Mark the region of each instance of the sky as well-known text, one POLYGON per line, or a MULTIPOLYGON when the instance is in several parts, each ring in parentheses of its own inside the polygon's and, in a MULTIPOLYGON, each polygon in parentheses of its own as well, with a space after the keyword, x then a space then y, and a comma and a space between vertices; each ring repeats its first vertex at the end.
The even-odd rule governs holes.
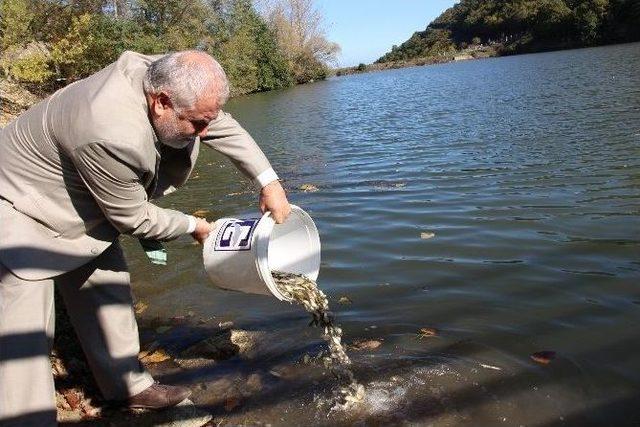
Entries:
POLYGON ((324 15, 327 38, 341 46, 342 51, 338 58, 338 66, 354 66, 360 63, 371 63, 390 50, 393 44, 399 45, 406 40, 416 31, 423 31, 428 24, 445 10, 455 4, 456 0, 350 0, 316 0, 317 9, 324 15))

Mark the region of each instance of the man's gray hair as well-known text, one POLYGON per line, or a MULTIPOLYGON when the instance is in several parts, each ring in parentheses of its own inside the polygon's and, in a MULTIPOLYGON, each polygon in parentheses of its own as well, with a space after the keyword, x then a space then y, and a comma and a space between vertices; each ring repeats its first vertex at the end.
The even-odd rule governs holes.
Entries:
POLYGON ((192 107, 198 99, 208 91, 214 91, 220 107, 226 102, 229 96, 229 86, 227 77, 221 65, 212 57, 204 52, 192 50, 170 53, 151 63, 146 72, 143 83, 145 94, 156 94, 165 91, 177 109, 192 107))

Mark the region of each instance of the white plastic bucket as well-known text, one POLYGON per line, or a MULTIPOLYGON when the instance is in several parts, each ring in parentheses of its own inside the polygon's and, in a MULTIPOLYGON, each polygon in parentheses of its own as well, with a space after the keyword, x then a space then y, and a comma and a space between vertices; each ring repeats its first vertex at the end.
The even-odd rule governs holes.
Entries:
POLYGON ((320 241, 318 231, 311 217, 304 210, 291 204, 292 212, 283 224, 276 224, 268 211, 260 218, 239 219, 235 218, 220 218, 214 224, 215 228, 204 243, 203 256, 205 269, 211 281, 215 286, 225 289, 256 294, 273 295, 280 300, 289 301, 277 288, 271 274, 271 270, 301 274, 315 281, 318 277, 320 264, 320 241))

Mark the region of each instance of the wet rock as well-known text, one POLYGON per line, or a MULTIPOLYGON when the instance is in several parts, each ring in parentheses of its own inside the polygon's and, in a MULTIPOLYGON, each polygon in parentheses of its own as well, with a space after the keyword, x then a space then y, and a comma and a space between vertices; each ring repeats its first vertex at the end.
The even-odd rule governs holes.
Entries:
POLYGON ((172 360, 181 368, 187 370, 192 370, 196 369, 207 368, 215 365, 218 362, 214 359, 204 358, 200 357, 190 358, 177 357, 172 360))
POLYGON ((538 363, 543 364, 545 365, 550 363, 555 357, 556 356, 556 352, 555 351, 551 351, 545 350, 546 351, 541 351, 531 354, 531 359, 538 363))
POLYGON ((257 331, 235 330, 231 330, 231 342, 238 347, 240 354, 244 354, 248 355, 254 353, 258 348, 261 342, 264 338, 265 334, 264 332, 257 331))
POLYGON ((255 373, 250 375, 247 379, 245 386, 246 390, 252 394, 260 392, 263 388, 263 383, 262 376, 259 374, 255 373))
POLYGON ((281 365, 276 367, 269 371, 271 375, 277 378, 288 380, 296 378, 300 373, 300 369, 299 369, 292 365, 281 365))
POLYGON ((420 238, 426 240, 426 239, 430 239, 434 237, 435 237, 435 233, 427 231, 428 232, 421 232, 420 234, 420 238))
POLYGON ((222 329, 231 329, 234 325, 235 324, 231 321, 228 321, 224 322, 220 322, 218 326, 222 329))
POLYGON ((264 332, 256 331, 250 331, 233 329, 222 332, 197 343, 181 353, 182 360, 202 358, 204 359, 223 360, 239 355, 247 357, 253 356, 257 350, 264 336, 264 332))
POLYGON ((201 427, 207 424, 212 419, 212 415, 200 409, 196 408, 191 400, 187 399, 174 407, 158 411, 137 411, 133 414, 115 419, 109 420, 109 427, 127 427, 135 425, 137 427, 201 427))
POLYGON ((187 317, 185 316, 175 316, 171 318, 171 322, 175 325, 181 325, 186 323, 187 321, 187 317))
POLYGON ((164 325, 166 326, 161 326, 157 328, 156 328, 155 332, 159 334, 162 334, 172 329, 172 326, 170 326, 164 325))
POLYGON ((318 191, 318 187, 312 184, 304 184, 300 186, 299 189, 304 192, 314 192, 318 191))
POLYGON ((350 345, 350 349, 355 351, 372 350, 376 349, 382 345, 382 342, 377 340, 360 340, 356 341, 350 345))
POLYGON ((229 412, 241 405, 241 401, 240 398, 233 396, 235 397, 230 397, 225 400, 224 407, 225 411, 229 412))
POLYGON ((192 215, 196 217, 200 217, 202 218, 206 217, 206 215, 210 213, 210 211, 206 209, 200 209, 193 212, 192 215))

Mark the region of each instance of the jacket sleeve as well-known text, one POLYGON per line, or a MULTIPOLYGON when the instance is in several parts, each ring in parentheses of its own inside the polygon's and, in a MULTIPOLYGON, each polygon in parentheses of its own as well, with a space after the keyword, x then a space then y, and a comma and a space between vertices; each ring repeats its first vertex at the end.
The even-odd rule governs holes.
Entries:
POLYGON ((111 224, 121 233, 131 235, 138 238, 151 239, 166 241, 175 239, 186 233, 189 227, 189 220, 186 214, 173 210, 160 208, 149 202, 147 193, 141 181, 143 177, 112 151, 100 143, 91 143, 75 149, 71 155, 79 174, 84 183, 111 224))
POLYGON ((260 187, 266 185, 267 181, 277 179, 270 163, 256 142, 249 134, 230 114, 220 111, 217 118, 209 124, 206 135, 200 138, 202 143, 214 149, 228 157, 241 172, 256 183, 260 187))

